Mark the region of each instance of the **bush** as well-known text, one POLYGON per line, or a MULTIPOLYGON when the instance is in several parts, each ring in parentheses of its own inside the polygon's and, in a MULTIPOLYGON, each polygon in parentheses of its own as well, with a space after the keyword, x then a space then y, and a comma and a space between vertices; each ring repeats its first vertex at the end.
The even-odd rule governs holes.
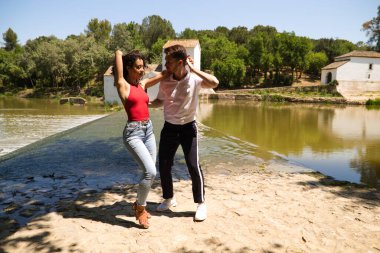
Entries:
POLYGON ((273 82, 273 86, 277 87, 284 86, 291 86, 293 82, 294 81, 292 76, 291 75, 283 74, 277 74, 279 75, 275 75, 273 82))
POLYGON ((102 96, 104 96, 104 92, 103 87, 90 87, 85 90, 85 94, 88 96, 104 97, 102 96))
POLYGON ((371 99, 367 100, 366 105, 369 106, 380 106, 380 98, 377 98, 373 100, 371 99))
POLYGON ((212 64, 211 69, 214 71, 215 75, 219 80, 221 84, 220 86, 223 87, 232 87, 237 86, 241 84, 245 77, 246 72, 245 71, 245 67, 244 62, 240 59, 228 58, 224 60, 217 60, 212 64))

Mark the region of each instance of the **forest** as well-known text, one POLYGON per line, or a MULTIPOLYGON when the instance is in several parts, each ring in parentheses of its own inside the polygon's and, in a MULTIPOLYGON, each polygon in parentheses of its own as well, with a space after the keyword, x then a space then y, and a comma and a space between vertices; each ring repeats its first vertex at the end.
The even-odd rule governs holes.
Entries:
POLYGON ((314 39, 298 36, 293 32, 279 32, 275 27, 258 25, 250 29, 243 26, 234 27, 230 29, 222 26, 217 27, 213 30, 194 30, 188 28, 177 34, 173 28, 171 22, 156 15, 145 17, 140 24, 135 22, 111 24, 108 20, 91 19, 82 33, 78 35, 70 35, 63 39, 59 39, 54 36, 43 36, 29 40, 23 45, 18 44, 17 33, 10 28, 2 34, 4 42, 0 50, 0 94, 7 92, 13 93, 22 89, 92 89, 92 95, 102 96, 103 88, 103 74, 113 62, 114 53, 118 48, 125 53, 132 50, 139 50, 144 56, 147 63, 156 64, 162 63, 162 48, 165 42, 170 39, 196 39, 200 41, 202 55, 201 60, 201 68, 212 72, 220 81, 220 88, 236 88, 242 85, 260 85, 265 87, 290 85, 304 75, 316 80, 320 78, 321 68, 334 61, 334 57, 356 50, 371 50, 380 51, 379 35, 380 11, 379 5, 379 16, 363 24, 363 29, 369 37, 369 42, 359 42, 355 44, 347 40, 328 38, 314 39))

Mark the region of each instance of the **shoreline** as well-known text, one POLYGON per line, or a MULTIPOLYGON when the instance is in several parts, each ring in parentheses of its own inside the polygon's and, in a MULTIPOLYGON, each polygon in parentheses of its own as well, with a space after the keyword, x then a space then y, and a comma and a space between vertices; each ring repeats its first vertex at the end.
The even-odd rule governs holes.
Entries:
MULTIPOLYGON (((208 206, 208 218, 203 222, 193 222, 195 207, 192 198, 190 180, 179 180, 173 184, 178 204, 172 211, 163 213, 154 211, 161 200, 161 188, 157 179, 148 198, 148 208, 152 215, 150 228, 145 230, 138 227, 131 208, 136 196, 137 185, 115 185, 98 192, 93 191, 83 192, 76 198, 66 198, 56 201, 56 210, 49 211, 33 219, 25 225, 14 229, 12 233, 4 234, 11 227, 12 221, 7 221, 8 228, 2 229, 0 247, 5 252, 49 252, 53 251, 72 252, 259 252, 380 252, 380 209, 379 202, 380 192, 372 189, 362 189, 350 186, 337 186, 325 185, 317 178, 305 173, 270 172, 251 166, 246 166, 245 173, 217 174, 210 173, 205 175, 206 190, 206 202, 208 206)), ((36 202, 29 205, 40 207, 40 203, 36 202)))
MULTIPOLYGON (((152 212, 151 227, 147 230, 138 229, 131 207, 136 197, 137 185, 129 182, 119 175, 95 177, 89 175, 84 179, 79 170, 87 171, 92 167, 97 174, 96 166, 111 169, 96 155, 83 167, 76 163, 69 164, 78 174, 66 173, 46 174, 24 177, 14 181, 0 182, 0 198, 4 213, 0 217, 0 252, 139 252, 143 251, 154 252, 380 252, 380 191, 360 185, 334 180, 318 173, 295 172, 291 164, 272 161, 267 163, 254 160, 248 164, 241 165, 237 171, 235 166, 238 159, 217 164, 214 170, 208 170, 208 164, 205 165, 206 200, 208 205, 208 219, 203 222, 193 222, 195 206, 192 200, 191 183, 188 179, 177 179, 174 185, 178 205, 172 212, 160 213, 154 211, 161 200, 161 187, 157 179, 148 198, 148 209, 152 212), (281 167, 285 172, 275 171, 281 167)), ((70 157, 76 153, 84 153, 81 159, 86 159, 85 149, 95 146, 85 140, 70 147, 75 153, 66 153, 62 148, 67 141, 71 142, 86 133, 91 137, 96 136, 104 129, 110 129, 108 124, 115 125, 117 118, 115 113, 107 120, 99 120, 101 127, 79 127, 82 131, 61 142, 45 148, 46 153, 36 152, 36 156, 25 156, 23 160, 36 159, 42 164, 55 153, 59 156, 70 157)), ((107 149, 119 150, 119 146, 110 145, 107 149)), ((108 156, 103 150, 95 150, 103 155, 108 156)), ((107 139, 115 137, 108 134, 103 138, 107 139)), ((114 135, 119 138, 119 128, 114 135)), ((50 167, 58 166, 53 163, 50 167)), ((51 161, 56 161, 54 156, 51 161)))

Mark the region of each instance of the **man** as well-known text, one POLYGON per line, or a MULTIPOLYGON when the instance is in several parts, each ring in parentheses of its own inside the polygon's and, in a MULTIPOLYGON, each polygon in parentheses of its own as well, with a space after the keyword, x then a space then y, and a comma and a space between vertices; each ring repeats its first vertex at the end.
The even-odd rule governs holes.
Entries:
POLYGON ((216 77, 194 68, 191 58, 187 56, 187 53, 184 47, 180 45, 175 45, 165 49, 165 65, 168 76, 161 81, 159 91, 156 100, 152 102, 152 106, 157 106, 163 103, 165 124, 161 132, 159 148, 159 168, 164 201, 157 207, 157 211, 165 211, 178 204, 174 197, 172 176, 171 172, 175 154, 180 144, 181 145, 192 182, 192 189, 194 202, 198 204, 195 216, 195 221, 204 221, 207 217, 207 209, 204 196, 204 178, 199 161, 196 117, 196 113, 198 104, 198 95, 201 88, 214 88, 218 86, 219 82, 216 77))

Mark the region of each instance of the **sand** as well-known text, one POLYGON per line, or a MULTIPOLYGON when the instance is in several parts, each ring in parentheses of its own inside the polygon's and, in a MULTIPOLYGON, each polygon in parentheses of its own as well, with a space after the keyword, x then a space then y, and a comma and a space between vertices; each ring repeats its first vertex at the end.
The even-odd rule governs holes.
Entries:
POLYGON ((174 186, 178 206, 167 212, 154 212, 161 199, 161 188, 157 181, 149 196, 148 208, 152 215, 150 228, 145 230, 138 227, 131 208, 136 196, 136 185, 115 186, 101 192, 83 194, 74 200, 67 199, 58 202, 56 210, 33 219, 26 225, 2 238, 0 244, 0 252, 185 252, 380 252, 380 225, 379 190, 360 188, 351 185, 335 186, 326 183, 314 175, 299 173, 267 172, 253 169, 242 174, 236 175, 205 174, 206 192, 206 200, 208 208, 208 218, 202 222, 193 222, 194 211, 196 207, 192 199, 191 182, 185 180, 176 182, 174 186))

